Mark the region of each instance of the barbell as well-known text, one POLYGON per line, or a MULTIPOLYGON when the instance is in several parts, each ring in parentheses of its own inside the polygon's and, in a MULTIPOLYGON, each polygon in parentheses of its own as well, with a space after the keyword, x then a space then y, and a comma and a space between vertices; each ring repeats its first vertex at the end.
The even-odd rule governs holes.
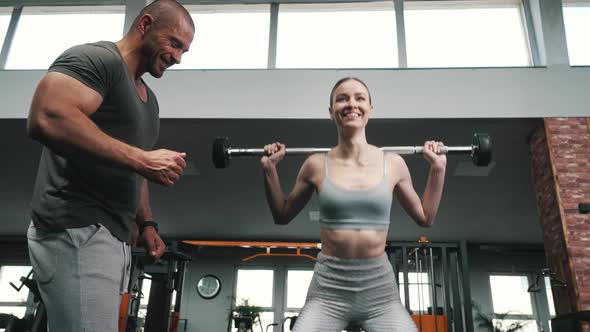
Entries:
MULTIPOLYGON (((492 144, 491 139, 488 134, 482 133, 474 133, 471 146, 443 146, 440 153, 447 154, 454 154, 469 155, 474 165, 479 166, 488 166, 492 159, 492 144)), ((264 156, 266 154, 263 148, 231 148, 229 138, 227 137, 217 137, 214 141, 212 147, 212 161, 216 168, 226 168, 230 165, 230 160, 235 157, 254 156, 264 156)), ((392 152, 400 154, 421 154, 423 151, 423 146, 392 146, 390 147, 381 147, 380 149, 386 152, 392 152)), ((315 153, 328 152, 332 148, 286 148, 285 153, 288 155, 302 155, 315 153)))

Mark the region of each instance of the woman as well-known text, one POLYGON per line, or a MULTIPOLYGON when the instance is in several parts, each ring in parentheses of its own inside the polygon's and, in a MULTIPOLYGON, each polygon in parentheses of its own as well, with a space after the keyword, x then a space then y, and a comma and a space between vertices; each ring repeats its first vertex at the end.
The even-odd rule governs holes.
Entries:
POLYGON ((322 250, 319 254, 304 306, 294 328, 298 332, 314 332, 341 331, 351 322, 357 323, 370 332, 402 332, 417 331, 416 327, 400 300, 392 268, 384 251, 385 249, 393 191, 406 212, 421 226, 429 227, 433 224, 442 194, 446 164, 446 155, 437 153, 444 144, 430 140, 424 143, 424 157, 431 164, 425 191, 421 199, 413 188, 409 171, 403 159, 397 154, 384 152, 366 141, 365 128, 373 110, 370 93, 365 83, 357 78, 347 77, 337 82, 330 95, 330 116, 338 130, 338 145, 325 154, 314 154, 308 157, 301 168, 292 192, 286 198, 282 191, 276 167, 285 154, 285 144, 275 143, 264 146, 267 156, 262 157, 261 164, 264 174, 267 200, 276 224, 287 224, 300 212, 315 191, 319 199, 322 250))

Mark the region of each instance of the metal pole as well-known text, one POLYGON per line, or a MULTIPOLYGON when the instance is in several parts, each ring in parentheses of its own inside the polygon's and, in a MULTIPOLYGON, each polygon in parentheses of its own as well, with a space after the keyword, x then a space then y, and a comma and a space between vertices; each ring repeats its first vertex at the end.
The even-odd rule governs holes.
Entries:
POLYGON ((472 306, 470 290, 469 271, 467 253, 467 245, 466 241, 460 241, 460 255, 461 263, 460 268, 464 301, 466 328, 466 332, 473 332, 474 330, 472 310, 472 306))
MULTIPOLYGON (((423 146, 394 146, 390 147, 381 147, 380 149, 385 152, 391 152, 401 154, 419 154, 423 152, 424 148, 423 146)), ((231 156, 253 156, 264 155, 265 153, 264 148, 248 148, 244 149, 234 148, 228 148, 227 153, 231 156)), ((286 154, 295 155, 301 154, 322 153, 329 152, 332 148, 314 148, 310 147, 308 148, 286 148, 286 154)), ((464 154, 473 152, 474 148, 473 146, 462 146, 448 147, 446 146, 441 148, 441 154, 464 154)))
POLYGON ((410 311, 409 287, 408 262, 408 258, 407 247, 403 245, 402 250, 402 261, 403 271, 404 285, 403 289, 404 293, 404 299, 406 310, 410 311))
POLYGON ((452 326, 452 319, 450 319, 451 299, 449 292, 449 287, 451 284, 448 280, 449 276, 448 267, 448 256, 447 258, 448 253, 446 247, 442 247, 441 250, 442 268, 441 272, 442 280, 441 280, 443 291, 442 293, 444 306, 443 311, 444 314, 447 318, 447 323, 448 331, 453 331, 452 326))
POLYGON ((432 247, 429 248, 430 258, 430 270, 431 274, 430 278, 431 286, 431 308, 434 319, 435 327, 435 331, 438 332, 437 308, 436 287, 436 282, 434 266, 433 251, 432 247))

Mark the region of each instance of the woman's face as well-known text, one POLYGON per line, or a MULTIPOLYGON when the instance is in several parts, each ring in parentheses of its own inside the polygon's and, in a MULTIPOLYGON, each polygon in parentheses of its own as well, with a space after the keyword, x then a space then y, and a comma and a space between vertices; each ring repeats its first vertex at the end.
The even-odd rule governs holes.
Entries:
POLYGON ((330 109, 330 116, 335 122, 337 126, 347 128, 360 128, 365 127, 373 108, 370 101, 368 92, 364 85, 355 80, 349 80, 344 82, 336 88, 330 109))

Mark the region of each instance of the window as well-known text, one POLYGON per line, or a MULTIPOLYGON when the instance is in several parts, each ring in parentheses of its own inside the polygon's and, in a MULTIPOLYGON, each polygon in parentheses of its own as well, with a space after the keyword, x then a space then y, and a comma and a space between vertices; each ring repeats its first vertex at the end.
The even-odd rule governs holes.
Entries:
POLYGON ((508 330, 507 329, 514 323, 519 322, 525 323, 523 324, 521 329, 520 329, 516 331, 523 332, 537 332, 539 331, 537 327, 536 322, 535 320, 525 320, 509 319, 505 319, 501 321, 497 320, 498 319, 493 319, 494 324, 501 324, 502 328, 505 328, 500 331, 505 331, 504 329, 508 330))
POLYGON ((210 6, 187 6, 195 23, 196 31, 195 38, 188 52, 183 55, 181 63, 170 68, 172 69, 184 69, 188 68, 209 69, 220 69, 267 68, 268 60, 268 46, 270 23, 270 5, 212 5, 210 6))
MULTIPOLYGON (((262 325, 262 329, 266 331, 267 326, 274 322, 273 302, 274 279, 274 270, 252 269, 238 269, 237 274, 237 281, 235 299, 234 305, 241 305, 246 299, 249 305, 261 307, 263 311, 260 315, 262 325)), ((232 332, 236 332, 237 330, 232 322, 232 332)), ((267 331, 274 331, 273 327, 269 327, 267 331)), ((256 330, 261 329, 257 325, 256 330)))
POLYGON ((148 278, 143 279, 142 283, 142 287, 141 294, 138 294, 141 296, 140 301, 140 305, 138 313, 139 318, 140 317, 145 318, 147 313, 147 307, 149 302, 149 298, 151 289, 151 279, 147 279, 152 277, 148 273, 144 276, 148 278))
POLYGON ((279 8, 277 39, 277 55, 276 64, 277 68, 385 68, 398 66, 395 21, 395 14, 392 1, 386 2, 376 2, 337 4, 282 4, 279 8))
POLYGON ((26 304, 29 290, 25 285, 21 288, 20 292, 15 290, 9 283, 11 282, 17 286, 20 286, 20 277, 26 276, 31 270, 31 266, 0 266, 0 312, 5 313, 12 314, 22 319, 26 310, 26 304))
POLYGON ((491 275, 490 280, 494 312, 499 313, 513 312, 518 314, 533 315, 530 295, 527 291, 529 284, 526 276, 507 276, 491 275))
POLYGON ((549 277, 545 276, 544 279, 545 286, 546 290, 548 306, 549 310, 549 314, 553 317, 556 315, 555 308, 554 300, 551 286, 550 279, 549 277))
MULTIPOLYGON (((409 272, 408 277, 409 281, 408 286, 409 286, 410 308, 413 312, 426 312, 430 306, 430 287, 428 275, 427 273, 423 273, 409 272)), ((402 304, 405 304, 405 295, 403 291, 405 282, 403 273, 399 273, 399 291, 402 304)))
POLYGON ((3 45, 8 28, 11 19, 12 7, 0 7, 0 50, 3 46, 3 45))
POLYGON ((293 311, 293 309, 301 309, 305 302, 307 291, 313 275, 313 270, 289 270, 287 273, 287 297, 286 301, 288 310, 293 311))
POLYGON ((114 41, 119 41, 123 37, 125 7, 121 6, 98 6, 92 7, 83 6, 79 7, 24 7, 15 34, 7 59, 6 69, 46 69, 64 51, 71 46, 103 40, 114 41))
POLYGON ((502 323, 505 328, 515 321, 525 321, 529 323, 525 325, 523 332, 534 332, 538 331, 536 321, 533 317, 533 310, 531 296, 527 290, 529 287, 529 282, 527 276, 521 275, 490 275, 490 283, 492 296, 493 308, 495 314, 504 314, 508 313, 502 323))
POLYGON ((574 1, 570 0, 564 2, 563 12, 566 36, 568 52, 571 65, 590 65, 590 1, 574 1))
MULTIPOLYGON (((150 274, 145 274, 142 283, 142 287, 141 294, 138 294, 142 297, 140 298, 139 317, 145 318, 147 313, 147 309, 149 301, 152 280, 150 274)), ((171 299, 171 310, 173 310, 177 292, 173 289, 171 299)))
POLYGON ((412 1, 406 2, 404 11, 408 67, 486 67, 509 66, 531 66, 531 59, 523 19, 521 2, 505 1, 412 1))

